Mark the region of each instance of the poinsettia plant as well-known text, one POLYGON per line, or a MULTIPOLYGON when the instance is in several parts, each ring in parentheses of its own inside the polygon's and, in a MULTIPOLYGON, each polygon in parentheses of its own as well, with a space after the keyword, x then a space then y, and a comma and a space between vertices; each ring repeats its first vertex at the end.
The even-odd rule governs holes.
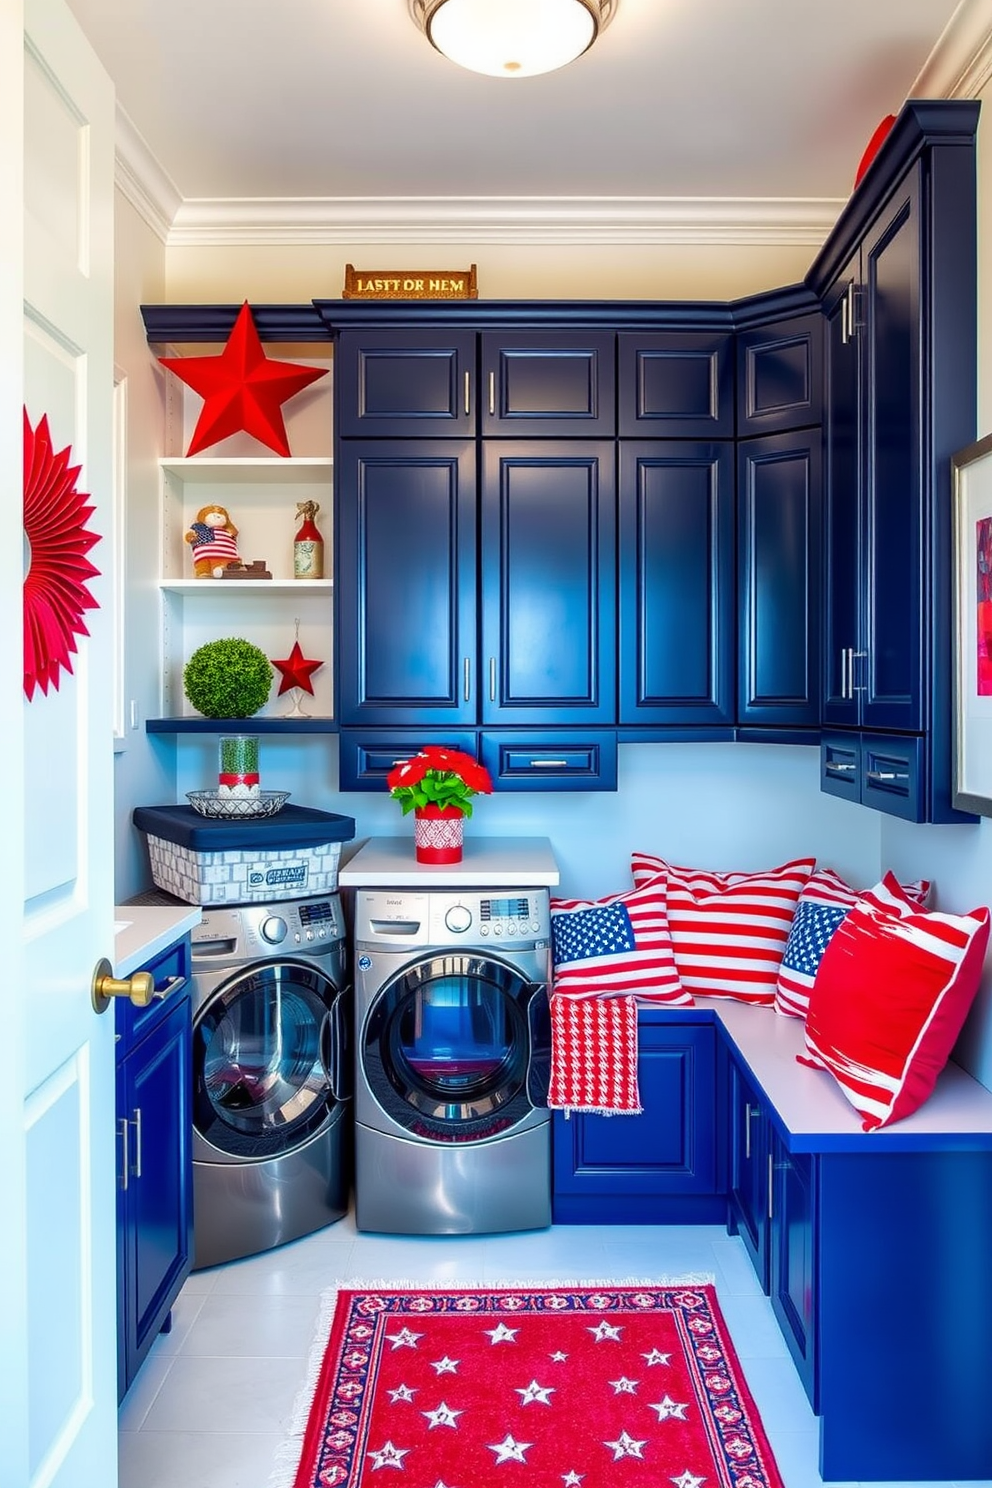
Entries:
POLYGON ((426 746, 421 752, 396 766, 386 778, 391 795, 400 802, 404 814, 430 805, 458 810, 465 818, 472 815, 471 797, 479 793, 492 793, 492 783, 488 771, 466 752, 436 746, 426 746))

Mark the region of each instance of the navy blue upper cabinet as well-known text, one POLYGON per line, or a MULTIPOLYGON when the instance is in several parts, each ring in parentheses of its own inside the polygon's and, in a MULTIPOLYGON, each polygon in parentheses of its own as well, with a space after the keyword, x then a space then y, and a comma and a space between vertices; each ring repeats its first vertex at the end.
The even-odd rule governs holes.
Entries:
POLYGON ((733 335, 727 332, 664 331, 660 332, 621 332, 618 337, 618 430, 621 436, 645 439, 731 439, 735 433, 733 335))
POLYGON ((480 430, 485 435, 507 435, 513 437, 609 437, 615 432, 615 336, 607 332, 502 330, 481 335, 480 430))
POLYGON ((825 309, 825 584, 822 718, 825 727, 856 730, 850 760, 839 761, 840 736, 831 734, 834 755, 824 757, 823 788, 836 791, 838 762, 857 766, 867 737, 892 732, 919 737, 921 748, 902 752, 910 762, 905 789, 882 791, 889 769, 865 768, 857 799, 922 821, 968 820, 951 808, 951 455, 976 437, 977 230, 974 138, 979 109, 973 102, 909 102, 806 278, 825 309))
POLYGON ((336 479, 336 627, 340 724, 456 725, 476 722, 479 681, 477 662, 477 497, 474 441, 342 441, 338 447, 336 479))
POLYGON ((741 331, 737 338, 737 435, 741 437, 769 434, 822 423, 822 353, 823 319, 816 312, 783 321, 773 326, 741 331))
POLYGON ((476 333, 470 329, 435 327, 425 331, 407 328, 342 331, 335 350, 336 429, 341 437, 463 437, 475 433, 477 409, 476 333))
POLYGON ((822 481, 822 430, 816 428, 743 441, 738 445, 739 658, 738 669, 738 722, 744 725, 818 726, 820 707, 820 637, 819 632, 822 481))
POLYGON ((620 724, 732 725, 734 706, 734 472, 732 443, 622 441, 620 447, 620 575, 619 718, 620 724))
POLYGON ((613 443, 485 440, 482 451, 481 722, 568 724, 615 722, 615 480, 613 443))

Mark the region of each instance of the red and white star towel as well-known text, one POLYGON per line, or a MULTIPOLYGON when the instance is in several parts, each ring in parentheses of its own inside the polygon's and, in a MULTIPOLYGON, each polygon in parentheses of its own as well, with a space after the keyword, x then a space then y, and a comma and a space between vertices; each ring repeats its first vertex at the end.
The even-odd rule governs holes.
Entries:
POLYGON ((554 993, 550 999, 552 1042, 550 1084, 548 1104, 552 1109, 597 1114, 640 1114, 642 1110, 637 1083, 637 999, 633 996, 577 1000, 554 993))

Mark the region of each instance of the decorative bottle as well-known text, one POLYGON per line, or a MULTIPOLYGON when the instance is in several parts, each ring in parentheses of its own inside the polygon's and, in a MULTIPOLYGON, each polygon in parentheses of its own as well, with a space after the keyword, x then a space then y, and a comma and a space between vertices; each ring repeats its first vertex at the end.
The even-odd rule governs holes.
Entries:
POLYGON ((294 541, 294 578, 299 579, 319 579, 323 577, 323 540, 314 520, 319 509, 319 504, 313 501, 297 503, 297 516, 303 519, 294 541))

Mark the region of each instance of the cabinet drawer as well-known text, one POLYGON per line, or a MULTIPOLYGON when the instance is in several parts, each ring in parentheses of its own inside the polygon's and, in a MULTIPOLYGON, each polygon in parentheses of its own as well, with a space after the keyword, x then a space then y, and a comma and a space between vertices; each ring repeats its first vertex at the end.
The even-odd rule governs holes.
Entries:
POLYGON ((171 1013, 176 995, 188 993, 188 980, 190 973, 190 942, 187 936, 141 966, 141 970, 150 972, 154 978, 156 994, 164 993, 145 1008, 138 1008, 125 998, 115 999, 115 1028, 118 1036, 117 1053, 119 1060, 171 1013))
POLYGON ((860 739, 857 734, 824 734, 821 739, 820 783, 822 791, 859 804, 861 797, 861 760, 860 739))
POLYGON ((617 741, 615 732, 607 731, 597 734, 562 733, 558 734, 524 735, 486 731, 481 734, 482 762, 489 771, 496 790, 617 790, 617 741))
POLYGON ((618 338, 618 378, 619 432, 622 437, 700 439, 733 438, 735 424, 733 338, 729 333, 659 332, 655 333, 621 333, 618 338))
POLYGON ((396 765, 414 756, 427 744, 463 751, 477 758, 477 737, 474 731, 457 731, 443 735, 393 731, 358 731, 342 729, 339 739, 339 791, 385 791, 386 777, 396 765))
POLYGON ((409 437, 437 435, 454 436, 474 434, 476 421, 476 332, 438 327, 427 330, 371 330, 341 332, 335 355, 336 422, 339 436, 409 437))

